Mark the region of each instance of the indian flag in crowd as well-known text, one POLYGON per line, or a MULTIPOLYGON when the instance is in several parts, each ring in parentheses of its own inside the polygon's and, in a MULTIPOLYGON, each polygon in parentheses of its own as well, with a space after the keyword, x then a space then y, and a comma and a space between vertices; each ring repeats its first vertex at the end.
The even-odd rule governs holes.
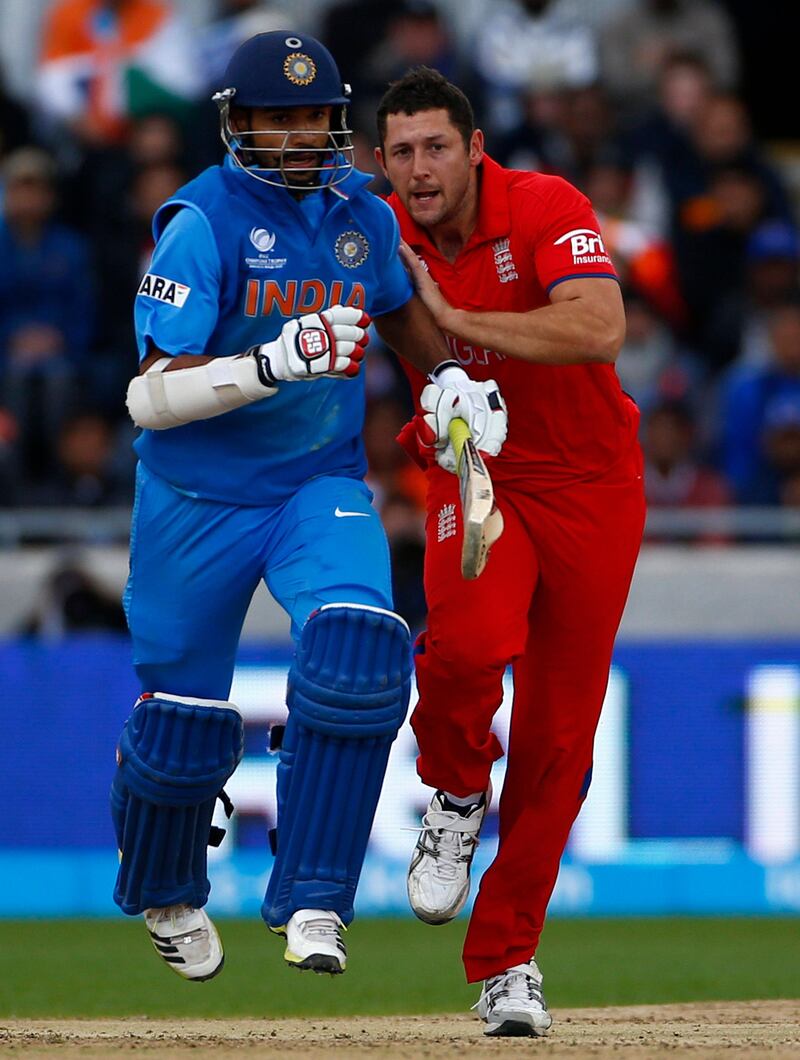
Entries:
POLYGON ((204 91, 205 83, 194 57, 189 31, 167 0, 57 0, 45 23, 39 78, 38 100, 46 115, 75 124, 84 137, 101 142, 113 142, 124 137, 130 119, 152 112, 168 112, 179 116, 204 91))

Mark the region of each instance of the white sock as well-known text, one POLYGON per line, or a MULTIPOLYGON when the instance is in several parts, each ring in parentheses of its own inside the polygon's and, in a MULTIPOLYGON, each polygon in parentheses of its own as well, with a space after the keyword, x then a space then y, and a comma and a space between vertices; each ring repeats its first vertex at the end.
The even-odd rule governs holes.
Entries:
POLYGON ((455 796, 450 793, 445 791, 444 794, 446 799, 452 804, 461 807, 466 807, 470 805, 477 804, 480 800, 484 793, 480 792, 473 793, 465 797, 461 797, 455 796))

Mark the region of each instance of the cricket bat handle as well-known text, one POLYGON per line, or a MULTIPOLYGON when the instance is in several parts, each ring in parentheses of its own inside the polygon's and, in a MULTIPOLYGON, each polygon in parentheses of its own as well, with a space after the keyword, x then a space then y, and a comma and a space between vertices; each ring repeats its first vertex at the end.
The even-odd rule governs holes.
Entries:
POLYGON ((472 437, 469 427, 465 420, 460 417, 455 417, 450 422, 448 428, 449 437, 454 449, 456 468, 458 468, 465 443, 472 437))

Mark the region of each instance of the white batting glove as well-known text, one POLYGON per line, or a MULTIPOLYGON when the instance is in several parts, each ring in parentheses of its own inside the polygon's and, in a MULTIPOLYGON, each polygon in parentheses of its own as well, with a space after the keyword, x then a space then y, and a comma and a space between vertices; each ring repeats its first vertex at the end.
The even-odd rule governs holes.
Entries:
POLYGON ((455 456, 448 432, 450 421, 458 416, 467 422, 477 448, 489 456, 498 456, 507 435, 508 420, 506 406, 495 380, 479 382, 471 379, 455 361, 448 361, 438 366, 431 375, 432 382, 423 389, 420 397, 421 415, 418 419, 418 431, 420 446, 424 449, 434 448, 436 462, 447 471, 456 472, 455 456))
POLYGON ((336 305, 318 314, 310 314, 287 321, 277 339, 250 349, 246 354, 256 359, 260 379, 265 386, 272 386, 279 382, 307 381, 323 377, 350 378, 358 374, 368 340, 367 329, 370 323, 370 317, 360 309, 336 305))

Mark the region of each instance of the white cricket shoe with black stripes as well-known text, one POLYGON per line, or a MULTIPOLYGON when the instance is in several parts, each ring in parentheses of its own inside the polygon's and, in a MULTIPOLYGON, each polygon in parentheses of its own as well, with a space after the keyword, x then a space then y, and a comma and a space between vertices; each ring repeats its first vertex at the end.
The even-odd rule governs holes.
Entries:
POLYGON ((546 1036, 553 1022, 542 991, 543 977, 534 958, 530 962, 513 966, 502 973, 485 981, 479 1001, 474 1007, 479 1017, 488 1025, 484 1033, 489 1036, 546 1036))
POLYGON ((145 909, 144 918, 153 946, 161 958, 179 975, 188 980, 201 982, 211 979, 223 969, 224 955, 220 937, 212 921, 203 909, 195 909, 185 903, 162 908, 145 909))
POLYGON ((435 791, 423 820, 407 875, 407 890, 411 908, 418 918, 429 924, 442 924, 454 919, 464 906, 469 895, 471 864, 479 842, 479 836, 492 796, 491 786, 478 802, 462 807, 450 804, 445 793, 440 790, 435 791))
POLYGON ((317 973, 340 974, 346 970, 347 952, 341 933, 346 929, 338 915, 334 911, 314 909, 297 910, 280 933, 285 936, 287 944, 284 956, 287 963, 292 967, 317 973))

